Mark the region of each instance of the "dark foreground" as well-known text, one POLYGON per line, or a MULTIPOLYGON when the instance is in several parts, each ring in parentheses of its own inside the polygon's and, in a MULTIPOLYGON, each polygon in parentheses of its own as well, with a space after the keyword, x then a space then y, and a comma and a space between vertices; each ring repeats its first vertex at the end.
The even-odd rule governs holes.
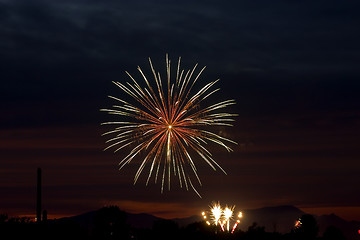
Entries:
POLYGON ((235 239, 240 240, 302 240, 343 240, 347 239, 339 229, 329 226, 320 237, 317 222, 313 216, 307 214, 302 217, 302 224, 292 230, 288 233, 282 234, 275 232, 266 232, 264 227, 259 226, 255 223, 245 231, 237 230, 232 233, 223 232, 218 228, 214 226, 209 226, 204 222, 199 222, 193 223, 181 228, 174 222, 170 220, 159 220, 154 223, 152 229, 142 229, 134 228, 126 223, 126 214, 116 207, 105 207, 96 212, 91 222, 85 227, 69 219, 65 219, 46 221, 40 223, 32 222, 25 218, 20 219, 16 218, 9 219, 6 215, 1 215, 0 222, 0 239, 56 239, 82 239, 97 240, 116 239, 143 240, 154 239, 161 240, 165 239, 178 240, 188 240, 192 239, 201 240, 216 240, 224 239, 231 240, 235 239))

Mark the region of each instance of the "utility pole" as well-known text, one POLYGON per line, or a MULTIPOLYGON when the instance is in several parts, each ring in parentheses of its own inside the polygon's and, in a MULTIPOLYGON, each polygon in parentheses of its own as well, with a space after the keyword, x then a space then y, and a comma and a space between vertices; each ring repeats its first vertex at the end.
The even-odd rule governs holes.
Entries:
POLYGON ((40 223, 41 221, 41 215, 42 211, 41 206, 42 205, 41 202, 42 193, 41 192, 42 189, 41 184, 41 168, 38 168, 37 171, 37 200, 36 211, 36 215, 37 223, 40 223))

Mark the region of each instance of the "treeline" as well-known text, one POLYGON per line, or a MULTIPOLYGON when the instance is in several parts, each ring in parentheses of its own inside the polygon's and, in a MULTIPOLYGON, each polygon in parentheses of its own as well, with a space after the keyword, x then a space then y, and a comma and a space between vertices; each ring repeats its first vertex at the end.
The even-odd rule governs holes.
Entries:
POLYGON ((312 215, 303 215, 301 218, 301 224, 288 233, 282 234, 275 232, 267 232, 264 227, 259 226, 255 223, 245 231, 237 230, 232 234, 227 232, 223 232, 214 226, 209 226, 204 222, 197 222, 184 227, 179 227, 176 222, 169 220, 159 220, 154 223, 152 229, 137 229, 132 227, 126 223, 126 213, 122 211, 117 206, 103 207, 95 213, 90 223, 85 227, 78 223, 70 219, 59 220, 55 221, 51 220, 39 223, 33 222, 26 218, 9 218, 4 214, 0 215, 0 239, 24 239, 29 238, 37 240, 44 239, 53 239, 102 240, 113 239, 136 240, 147 240, 151 239, 164 240, 218 240, 222 239, 229 240, 327 240, 347 240, 339 229, 329 226, 321 237, 319 231, 317 223, 315 219, 312 215))

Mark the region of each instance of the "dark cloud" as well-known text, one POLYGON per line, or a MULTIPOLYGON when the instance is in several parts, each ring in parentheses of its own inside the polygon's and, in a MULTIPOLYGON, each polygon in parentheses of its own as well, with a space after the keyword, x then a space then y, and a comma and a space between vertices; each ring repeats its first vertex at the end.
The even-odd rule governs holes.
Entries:
POLYGON ((213 200, 236 202, 250 207, 277 204, 296 204, 309 207, 330 205, 343 206, 356 205, 359 200, 356 194, 359 183, 354 181, 359 168, 358 160, 360 84, 358 80, 360 57, 358 22, 359 3, 355 1, 304 1, 300 2, 278 1, 186 1, 176 2, 163 0, 105 1, 60 0, 10 1, 0 0, 0 74, 1 140, 2 177, 0 192, 9 192, 0 204, 10 209, 22 204, 26 210, 31 207, 21 199, 31 198, 32 188, 25 182, 31 182, 37 167, 43 166, 47 179, 48 205, 65 213, 67 209, 90 210, 101 204, 118 202, 131 209, 141 205, 145 209, 150 205, 142 198, 145 193, 151 203, 158 202, 167 206, 164 211, 160 207, 153 212, 173 212, 169 208, 186 203, 191 210, 203 207, 213 200), (173 63, 181 55, 184 69, 191 68, 197 61, 201 66, 208 65, 200 81, 221 79, 218 85, 223 93, 215 97, 236 99, 237 105, 230 109, 240 115, 231 131, 224 129, 223 133, 239 142, 231 154, 216 151, 220 164, 229 172, 228 177, 201 165, 200 170, 204 185, 199 189, 204 195, 202 200, 196 198, 192 192, 174 191, 159 196, 159 185, 152 185, 147 188, 140 183, 135 187, 131 185, 134 165, 118 174, 115 163, 122 157, 100 151, 104 145, 99 124, 108 117, 98 110, 112 104, 105 96, 120 94, 111 80, 128 81, 125 70, 135 75, 137 64, 150 74, 147 57, 151 57, 157 69, 165 71, 165 53, 169 53, 173 63), (14 204, 6 205, 9 199, 17 199, 14 204), (69 196, 74 202, 64 200, 62 195, 69 196))

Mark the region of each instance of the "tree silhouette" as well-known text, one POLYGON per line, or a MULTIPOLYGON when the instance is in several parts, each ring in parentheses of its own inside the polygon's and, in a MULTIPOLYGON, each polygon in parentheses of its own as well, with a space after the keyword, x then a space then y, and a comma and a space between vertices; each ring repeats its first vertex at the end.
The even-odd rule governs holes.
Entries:
POLYGON ((327 227, 323 235, 323 240, 346 240, 346 238, 343 234, 343 232, 339 229, 333 226, 328 226, 330 227, 327 227))
POLYGON ((8 215, 6 214, 0 214, 0 223, 5 223, 8 219, 8 215))
POLYGON ((307 214, 305 214, 300 218, 301 224, 294 232, 298 239, 305 239, 307 240, 316 239, 319 229, 317 222, 313 215, 307 214))
POLYGON ((176 222, 169 220, 161 219, 163 220, 159 220, 155 221, 153 227, 153 231, 155 239, 165 240, 170 239, 179 239, 179 228, 176 222))
POLYGON ((127 239, 129 230, 128 226, 126 224, 126 213, 122 211, 116 206, 108 206, 110 207, 105 207, 97 211, 93 219, 94 228, 93 229, 93 236, 97 239, 127 239))
POLYGON ((265 231, 265 227, 261 226, 260 226, 255 222, 254 221, 252 225, 248 227, 248 231, 245 233, 244 238, 245 239, 266 239, 267 233, 265 231))

